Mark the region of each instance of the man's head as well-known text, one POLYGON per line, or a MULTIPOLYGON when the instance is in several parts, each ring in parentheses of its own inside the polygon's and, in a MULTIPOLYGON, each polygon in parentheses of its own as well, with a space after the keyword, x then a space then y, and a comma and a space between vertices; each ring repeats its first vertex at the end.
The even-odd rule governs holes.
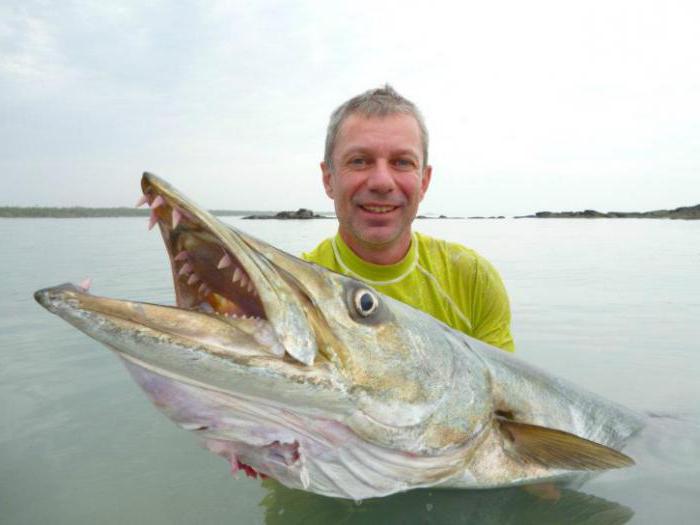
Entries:
POLYGON ((333 199, 340 225, 339 230, 344 241, 360 256, 370 261, 385 264, 398 261, 407 251, 411 238, 411 224, 430 182, 431 168, 427 163, 428 135, 422 116, 414 104, 401 96, 388 85, 383 88, 368 91, 349 100, 333 112, 328 128, 324 160, 321 165, 326 193, 333 199))
POLYGON ((388 83, 384 87, 369 90, 350 99, 341 105, 332 113, 327 130, 324 155, 324 161, 329 168, 333 169, 333 153, 339 132, 344 121, 352 114, 362 115, 367 118, 378 117, 385 117, 397 114, 411 115, 419 126, 423 157, 423 163, 427 166, 428 158, 429 134, 422 115, 414 103, 399 94, 388 83))

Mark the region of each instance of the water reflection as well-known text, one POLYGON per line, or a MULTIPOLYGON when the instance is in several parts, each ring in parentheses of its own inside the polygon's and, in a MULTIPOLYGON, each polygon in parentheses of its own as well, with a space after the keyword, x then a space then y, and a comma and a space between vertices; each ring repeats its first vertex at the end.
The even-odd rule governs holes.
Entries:
POLYGON ((268 480, 262 484, 268 492, 261 503, 265 510, 265 517, 267 525, 322 524, 334 523, 351 524, 368 523, 465 524, 469 523, 490 524, 578 524, 615 525, 627 523, 635 514, 631 509, 620 504, 570 489, 560 489, 559 498, 547 499, 519 488, 477 491, 421 489, 388 497, 366 500, 358 504, 352 501, 325 497, 287 488, 274 481, 268 480))

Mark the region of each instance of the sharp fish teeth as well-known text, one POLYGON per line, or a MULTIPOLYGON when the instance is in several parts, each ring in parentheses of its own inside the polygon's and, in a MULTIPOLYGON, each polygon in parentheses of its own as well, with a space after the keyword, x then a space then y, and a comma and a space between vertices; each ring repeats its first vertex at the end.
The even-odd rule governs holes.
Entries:
POLYGON ((188 253, 186 250, 182 250, 182 251, 178 253, 174 259, 174 260, 179 262, 180 261, 186 260, 188 257, 188 253))
POLYGON ((194 273, 192 273, 188 279, 187 282, 188 285, 192 285, 194 284, 200 280, 198 276, 194 273))
POLYGON ((148 202, 148 197, 146 196, 148 195, 142 194, 140 198, 138 200, 135 205, 136 208, 138 208, 142 206, 148 202))
POLYGON ((226 253, 221 259, 218 264, 216 269, 222 269, 228 267, 232 264, 232 261, 229 255, 226 253))
POLYGON ((92 279, 88 277, 79 283, 81 284, 77 285, 84 291, 88 291, 91 285, 92 281, 92 279))
POLYGON ((158 217, 155 211, 155 209, 151 209, 151 214, 149 220, 148 229, 151 230, 155 225, 158 221, 158 217))
POLYGON ((151 209, 154 210, 165 203, 165 199, 160 195, 156 196, 156 197, 151 204, 151 209))
POLYGON ((175 228, 177 227, 179 223, 182 218, 183 217, 181 212, 177 208, 173 207, 172 212, 172 227, 175 228))
POLYGON ((248 292, 252 292, 254 290, 254 286, 253 286, 252 282, 249 282, 247 286, 247 290, 248 292))
POLYGON ((207 283, 202 282, 199 287, 198 292, 201 294, 205 294, 208 287, 206 284, 207 283))
POLYGON ((248 282, 248 279, 243 275, 242 274, 239 285, 242 288, 244 288, 248 282))
POLYGON ((242 275, 242 273, 239 268, 235 268, 233 275, 232 282, 234 283, 241 279, 242 275))
POLYGON ((189 263, 185 263, 181 268, 179 272, 178 271, 178 275, 184 275, 192 272, 192 267, 189 263))

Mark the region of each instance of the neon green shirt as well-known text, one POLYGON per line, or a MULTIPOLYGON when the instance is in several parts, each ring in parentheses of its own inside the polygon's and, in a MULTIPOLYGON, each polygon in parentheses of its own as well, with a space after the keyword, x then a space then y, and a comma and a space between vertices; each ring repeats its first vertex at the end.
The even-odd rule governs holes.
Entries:
POLYGON ((514 351, 514 343, 510 330, 510 309, 508 297, 500 276, 490 263, 474 251, 461 245, 434 238, 415 232, 408 252, 402 260, 392 265, 376 265, 363 260, 346 245, 339 234, 323 241, 312 251, 302 254, 303 258, 337 272, 357 278, 372 286, 380 292, 428 313, 452 327, 480 340, 508 351, 514 351))

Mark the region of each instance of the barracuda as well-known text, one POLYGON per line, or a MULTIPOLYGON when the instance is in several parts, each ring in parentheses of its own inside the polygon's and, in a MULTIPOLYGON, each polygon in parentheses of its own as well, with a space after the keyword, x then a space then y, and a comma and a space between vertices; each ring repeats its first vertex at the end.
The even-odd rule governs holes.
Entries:
POLYGON ((158 224, 170 258, 177 306, 173 307, 103 298, 88 293, 87 286, 63 285, 35 292, 37 302, 118 354, 138 384, 170 419, 201 437, 206 447, 229 460, 233 472, 272 477, 287 486, 330 496, 358 499, 382 496, 419 487, 489 488, 548 481, 565 481, 592 471, 631 466, 634 460, 618 451, 643 425, 633 412, 527 365, 508 354, 458 332, 423 313, 380 294, 363 283, 298 259, 220 222, 155 175, 145 173, 142 180, 143 202, 151 206, 150 228, 158 224))

